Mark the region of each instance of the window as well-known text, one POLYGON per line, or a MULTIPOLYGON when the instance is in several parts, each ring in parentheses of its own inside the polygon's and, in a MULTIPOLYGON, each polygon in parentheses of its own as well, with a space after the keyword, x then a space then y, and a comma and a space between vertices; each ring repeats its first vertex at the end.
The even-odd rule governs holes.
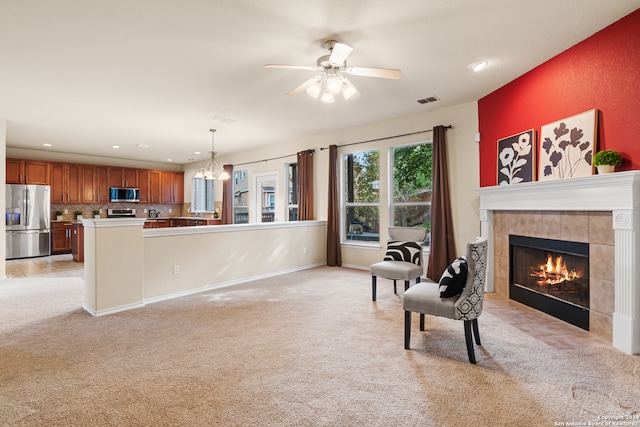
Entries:
POLYGON ((391 222, 394 226, 415 227, 427 227, 427 235, 424 245, 428 246, 430 242, 430 234, 431 226, 430 221, 432 174, 432 146, 430 142, 415 145, 392 148, 392 181, 391 222))
POLYGON ((343 193, 344 207, 344 228, 343 237, 348 241, 379 242, 379 154, 378 150, 352 154, 348 154, 343 157, 344 183, 343 193))
POLYGON ((298 178, 297 163, 292 163, 287 165, 287 195, 288 193, 287 202, 287 215, 288 221, 298 221, 298 178))
POLYGON ((215 182, 213 179, 197 178, 192 178, 191 195, 191 204, 190 211, 194 213, 210 212, 214 212, 215 208, 214 197, 215 182))
POLYGON ((234 223, 236 224, 249 223, 249 188, 246 170, 235 170, 233 174, 234 184, 233 193, 234 191, 234 223))

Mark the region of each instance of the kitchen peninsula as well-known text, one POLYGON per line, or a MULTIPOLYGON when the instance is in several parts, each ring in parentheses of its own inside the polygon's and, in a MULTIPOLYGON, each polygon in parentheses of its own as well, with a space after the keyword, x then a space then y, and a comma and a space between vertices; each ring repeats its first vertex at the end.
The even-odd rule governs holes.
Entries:
POLYGON ((85 271, 84 309, 94 317, 145 306, 149 303, 184 296, 211 289, 323 265, 326 261, 326 221, 304 221, 273 223, 183 227, 144 229, 145 218, 109 218, 105 219, 84 219, 85 271))

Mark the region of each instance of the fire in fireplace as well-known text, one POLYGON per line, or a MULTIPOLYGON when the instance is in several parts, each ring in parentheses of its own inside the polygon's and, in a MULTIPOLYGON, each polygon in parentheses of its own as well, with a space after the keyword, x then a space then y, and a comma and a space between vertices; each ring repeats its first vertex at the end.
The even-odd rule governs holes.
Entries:
POLYGON ((509 239, 510 243, 510 277, 509 292, 511 298, 587 330, 589 329, 589 245, 584 243, 511 235, 509 239))
POLYGON ((533 277, 537 278, 536 284, 542 286, 550 286, 559 285, 579 279, 582 277, 573 269, 568 269, 561 255, 554 258, 551 254, 548 254, 546 262, 536 267, 531 267, 533 277))

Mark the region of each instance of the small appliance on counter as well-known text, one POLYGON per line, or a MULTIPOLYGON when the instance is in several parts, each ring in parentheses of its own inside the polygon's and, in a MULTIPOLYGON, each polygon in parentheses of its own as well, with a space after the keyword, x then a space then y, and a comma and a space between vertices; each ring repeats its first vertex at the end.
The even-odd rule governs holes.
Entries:
POLYGON ((150 209, 148 212, 149 216, 149 218, 158 218, 159 214, 159 212, 158 211, 154 209, 150 209))
POLYGON ((123 209, 107 209, 107 218, 135 218, 136 216, 136 210, 131 208, 125 208, 123 209))

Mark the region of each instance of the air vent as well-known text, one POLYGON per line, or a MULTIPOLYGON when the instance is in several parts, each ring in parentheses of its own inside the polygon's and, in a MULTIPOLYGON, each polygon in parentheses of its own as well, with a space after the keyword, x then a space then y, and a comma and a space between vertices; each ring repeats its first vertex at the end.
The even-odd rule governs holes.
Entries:
POLYGON ((439 101, 439 98, 435 96, 431 96, 429 97, 417 100, 417 102, 421 104, 425 104, 434 102, 439 101))

